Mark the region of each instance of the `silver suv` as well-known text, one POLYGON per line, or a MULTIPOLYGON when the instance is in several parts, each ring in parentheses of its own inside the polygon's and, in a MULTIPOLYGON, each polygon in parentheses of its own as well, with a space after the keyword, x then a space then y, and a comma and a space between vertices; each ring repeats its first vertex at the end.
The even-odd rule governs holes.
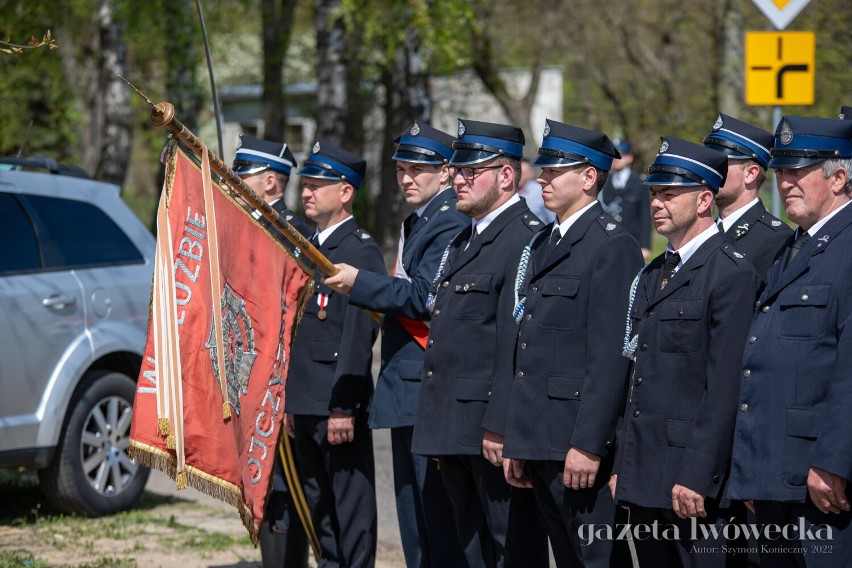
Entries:
POLYGON ((0 158, 0 327, 0 467, 24 466, 38 469, 40 483, 50 502, 61 511, 91 516, 103 515, 130 507, 142 493, 149 471, 127 458, 133 397, 144 349, 155 243, 151 234, 121 200, 118 187, 84 178, 78 170, 63 168, 51 160, 0 158), (21 170, 33 166, 48 173, 21 170))

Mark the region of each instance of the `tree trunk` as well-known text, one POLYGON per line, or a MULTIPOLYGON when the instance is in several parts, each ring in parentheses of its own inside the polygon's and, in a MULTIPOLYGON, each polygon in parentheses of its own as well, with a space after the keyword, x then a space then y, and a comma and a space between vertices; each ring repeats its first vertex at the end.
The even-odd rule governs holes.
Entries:
POLYGON ((395 162, 389 159, 394 151, 394 140, 402 131, 416 120, 430 122, 432 113, 432 103, 425 63, 426 55, 419 29, 410 26, 406 31, 405 43, 382 73, 385 95, 385 122, 381 158, 381 186, 376 205, 376 218, 374 236, 385 251, 395 250, 397 239, 397 230, 405 213, 405 201, 398 187, 395 162))
POLYGON ((196 74, 199 62, 197 46, 202 45, 200 33, 196 28, 192 13, 192 0, 167 0, 163 2, 164 16, 170 23, 166 47, 166 88, 168 100, 175 106, 176 116, 190 129, 197 132, 199 117, 203 107, 203 98, 196 74))
POLYGON ((296 0, 261 0, 262 25, 263 79, 262 110, 264 125, 263 138, 270 140, 287 142, 286 123, 287 117, 283 78, 283 66, 292 35, 296 0))
POLYGON ((332 20, 335 11, 339 9, 342 0, 314 0, 317 52, 317 100, 316 137, 324 139, 335 145, 341 146, 345 145, 348 108, 347 88, 345 26, 341 19, 332 20))
POLYGON ((124 184, 130 157, 131 123, 130 91, 118 76, 126 76, 126 48, 122 40, 124 29, 123 25, 115 21, 112 3, 107 0, 102 3, 96 14, 100 36, 99 80, 97 84, 102 98, 102 118, 95 122, 100 126, 98 162, 93 176, 98 179, 120 185, 124 184))

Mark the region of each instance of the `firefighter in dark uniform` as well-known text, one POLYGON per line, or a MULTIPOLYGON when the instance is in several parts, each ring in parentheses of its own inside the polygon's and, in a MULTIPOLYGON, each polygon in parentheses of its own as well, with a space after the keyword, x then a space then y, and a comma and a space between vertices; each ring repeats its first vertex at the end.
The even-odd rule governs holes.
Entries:
MULTIPOLYGON (((293 168, 297 166, 296 159, 287 144, 257 139, 247 135, 240 135, 232 168, 250 188, 276 210, 282 219, 287 221, 303 235, 308 238, 313 232, 313 228, 286 206, 284 195, 293 168)), ((277 236, 277 231, 272 230, 265 218, 261 219, 260 212, 255 211, 254 215, 277 236)))
POLYGON ((766 179, 766 171, 774 138, 772 134, 749 124, 720 113, 710 133, 704 140, 704 145, 728 155, 728 169, 726 179, 716 196, 716 203, 719 213, 717 224, 738 251, 745 255, 764 281, 777 254, 792 233, 787 225, 767 211, 759 197, 760 189, 766 179))
POLYGON ((740 373, 739 363, 761 279, 750 264, 713 223, 714 195, 724 181, 727 168, 726 154, 676 138, 666 137, 644 183, 650 186, 652 217, 657 231, 668 239, 667 251, 644 268, 631 294, 630 325, 625 337, 625 354, 635 356, 626 408, 617 433, 617 452, 610 485, 618 505, 628 506, 631 525, 672 527, 668 535, 633 540, 640 565, 661 566, 725 566, 725 538, 713 539, 711 529, 724 530, 725 511, 718 511, 729 468, 740 373))
MULTIPOLYGON (((285 397, 287 429, 294 434, 293 447, 301 483, 322 550, 319 566, 367 567, 375 563, 377 518, 372 437, 366 422, 374 385, 371 374, 372 348, 378 329, 370 314, 350 304, 346 297, 319 283, 305 310, 293 342, 285 397)), ((299 173, 302 178, 302 198, 307 216, 318 225, 312 242, 332 262, 345 262, 368 271, 381 272, 385 269, 381 251, 370 235, 358 227, 352 213, 354 193, 361 184, 366 170, 366 162, 359 157, 323 141, 317 141, 299 173)))
POLYGON ((495 415, 490 421, 485 418, 500 356, 505 355, 498 348, 505 335, 516 331, 496 316, 513 308, 516 270, 522 249, 543 226, 517 194, 524 140, 523 132, 517 127, 461 119, 451 161, 453 186, 458 196, 457 209, 473 220, 444 250, 430 298, 433 309, 429 339, 424 360, 424 375, 416 416, 412 451, 440 458, 440 470, 452 507, 460 542, 470 566, 547 566, 546 534, 539 521, 531 491, 508 486, 502 472, 502 438, 505 416, 495 415))
POLYGON ((350 304, 385 313, 382 324, 382 363, 369 418, 370 428, 390 428, 397 513, 402 544, 407 566, 440 568, 464 565, 464 556, 457 539, 449 502, 435 460, 412 452, 411 443, 422 375, 424 351, 429 330, 427 322, 431 315, 425 302, 447 243, 471 223, 468 218, 456 210, 456 196, 450 184, 448 162, 452 154, 453 137, 418 120, 395 141, 396 150, 392 158, 396 162, 397 180, 407 202, 416 208, 402 224, 395 267, 393 276, 359 270, 347 264, 338 264, 339 273, 325 280, 325 284, 341 293, 350 294, 350 304))
MULTIPOLYGON (((251 189, 273 207, 279 215, 302 233, 305 237, 309 237, 312 231, 306 222, 296 216, 284 203, 284 192, 296 160, 289 148, 283 143, 261 140, 241 134, 232 168, 251 189)), ((280 459, 276 453, 270 492, 268 496, 264 522, 259 533, 259 542, 264 568, 285 566, 296 568, 306 567, 308 543, 304 529, 296 513, 286 482, 280 459)), ((279 239, 283 238, 257 210, 252 214, 279 239)))
POLYGON ((845 329, 852 321, 852 186, 852 121, 791 116, 782 118, 777 129, 769 167, 774 169, 787 216, 798 226, 770 271, 766 288, 757 304, 742 360, 739 398, 734 404, 737 416, 728 496, 753 502, 758 526, 793 527, 775 538, 759 533, 761 565, 783 568, 797 566, 837 567, 848 566, 852 557, 852 517, 849 500, 852 471, 852 329, 845 329))
POLYGON ((531 484, 559 566, 609 567, 618 564, 613 557, 613 541, 602 539, 581 547, 578 534, 581 525, 614 525, 616 509, 607 485, 612 463, 616 425, 624 405, 629 360, 619 356, 631 282, 644 263, 638 242, 604 210, 597 199, 612 162, 619 154, 609 138, 601 133, 547 119, 542 146, 533 165, 542 168, 539 180, 545 205, 557 218, 534 238, 518 269, 518 302, 512 314, 501 314, 517 320, 517 338, 505 347, 515 351, 514 366, 501 371, 489 405, 507 405, 504 447, 504 468, 507 482, 520 488, 531 484))
POLYGON ((646 260, 650 258, 651 252, 651 226, 649 197, 647 189, 643 184, 643 177, 632 170, 633 159, 632 146, 627 140, 616 140, 614 144, 621 157, 614 159, 610 173, 605 184, 599 193, 598 198, 602 204, 605 212, 609 214, 627 230, 638 242, 642 250, 643 256, 646 260))

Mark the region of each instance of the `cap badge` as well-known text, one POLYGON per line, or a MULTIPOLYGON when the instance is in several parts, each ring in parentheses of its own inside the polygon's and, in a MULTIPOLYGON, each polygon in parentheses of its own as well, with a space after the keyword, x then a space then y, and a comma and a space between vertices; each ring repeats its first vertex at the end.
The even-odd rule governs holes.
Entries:
POLYGON ((460 120, 459 119, 458 128, 458 135, 459 137, 463 136, 465 132, 465 128, 464 123, 460 120))
POLYGON ((669 144, 667 140, 664 139, 661 144, 659 150, 658 154, 663 154, 667 152, 669 148, 669 144))
POLYGON ((547 121, 543 132, 543 137, 546 138, 548 137, 551 131, 550 125, 547 121))
POLYGON ((320 145, 319 141, 317 139, 314 144, 312 148, 312 152, 313 154, 317 154, 319 153, 321 148, 320 145))
POLYGON ((717 131, 722 128, 723 124, 723 119, 720 113, 719 115, 713 126, 713 131, 717 131))
POLYGON ((413 125, 410 130, 410 134, 413 136, 418 136, 421 131, 418 123, 415 121, 413 125))
POLYGON ((786 121, 782 124, 779 139, 782 144, 785 145, 789 144, 793 138, 793 133, 786 121))
MULTIPOLYGON (((236 148, 238 151, 242 146, 242 135, 240 135, 238 139, 238 142, 236 148)), ((842 118, 842 115, 841 116, 842 118)))

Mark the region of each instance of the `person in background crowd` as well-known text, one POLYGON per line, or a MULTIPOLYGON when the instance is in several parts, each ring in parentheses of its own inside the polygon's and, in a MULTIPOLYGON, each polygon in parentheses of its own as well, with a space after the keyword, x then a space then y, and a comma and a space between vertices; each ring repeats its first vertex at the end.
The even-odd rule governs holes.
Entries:
POLYGON ((643 256, 646 261, 651 257, 651 230, 650 207, 648 191, 643 185, 643 178, 632 171, 631 166, 634 160, 631 143, 623 140, 616 140, 615 145, 621 157, 614 159, 611 172, 604 187, 599 193, 598 198, 604 206, 604 210, 625 227, 628 232, 637 240, 642 250, 643 256))

